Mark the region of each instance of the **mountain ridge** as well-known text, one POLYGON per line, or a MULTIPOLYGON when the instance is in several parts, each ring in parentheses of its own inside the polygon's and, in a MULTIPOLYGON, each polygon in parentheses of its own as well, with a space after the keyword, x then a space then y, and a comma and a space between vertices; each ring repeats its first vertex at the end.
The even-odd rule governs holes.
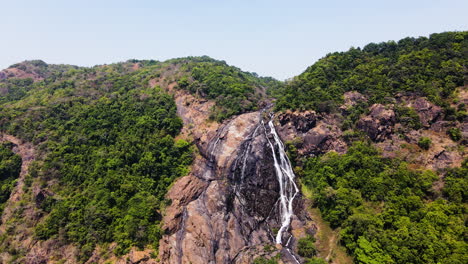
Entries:
POLYGON ((32 144, 36 149, 36 161, 32 163, 17 207, 6 206, 12 213, 1 222, 1 263, 205 263, 315 263, 340 261, 314 245, 317 219, 307 211, 306 200, 311 198, 330 225, 343 229, 341 243, 356 262, 367 263, 378 260, 382 263, 421 263, 421 256, 410 252, 423 250, 428 261, 461 261, 467 257, 462 252, 466 245, 461 239, 466 194, 463 190, 466 168, 468 133, 466 107, 468 103, 466 59, 462 52, 468 51, 467 32, 449 32, 432 35, 428 38, 409 38, 393 43, 370 44, 360 50, 329 54, 291 81, 281 82, 269 77, 260 77, 206 56, 171 59, 163 62, 151 60, 130 60, 120 63, 90 67, 50 65, 38 60, 20 63, 0 72, 0 131, 32 144), (274 234, 281 225, 276 201, 280 190, 275 177, 272 154, 267 145, 267 130, 259 124, 269 121, 266 109, 274 105, 277 111, 273 121, 301 185, 311 190, 314 196, 300 197, 294 203, 294 217, 283 245, 274 245, 274 234), (433 215, 453 221, 449 230, 436 221, 425 229, 443 230, 449 239, 443 240, 440 231, 430 233, 441 241, 437 246, 454 255, 440 251, 435 255, 418 245, 375 238, 374 233, 387 237, 404 227, 414 232, 433 215), (391 206, 399 226, 386 222, 389 215, 386 206, 391 206), (383 173, 358 162, 360 158, 374 163, 383 173), (419 216, 404 213, 410 202, 419 216), (373 185, 375 190, 366 189, 361 178, 373 185), (392 190, 390 195, 376 191, 382 188, 392 190), (395 178, 406 186, 396 188, 395 178), (401 252, 391 251, 394 246, 401 247, 401 252), (353 230, 353 222, 362 228, 353 230), (405 200, 401 190, 411 199, 405 200), (408 71, 400 76, 394 72, 408 71))

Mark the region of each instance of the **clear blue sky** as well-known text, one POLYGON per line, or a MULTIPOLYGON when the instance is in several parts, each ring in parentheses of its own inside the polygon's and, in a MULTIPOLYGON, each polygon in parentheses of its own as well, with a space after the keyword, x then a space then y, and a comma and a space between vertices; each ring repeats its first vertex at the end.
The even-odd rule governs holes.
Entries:
POLYGON ((347 1, 330 0, 326 1, 302 0, 191 0, 125 0, 78 0, 72 1, 60 0, 0 0, 0 68, 5 68, 14 63, 28 59, 41 59, 49 63, 62 63, 86 66, 123 61, 131 58, 163 60, 176 57, 205 55, 224 60, 247 71, 283 79, 299 74, 308 66, 329 52, 345 50, 372 42, 395 40, 408 36, 426 36, 434 32, 468 30, 468 1, 464 0, 403 0, 381 1, 377 0, 347 1))

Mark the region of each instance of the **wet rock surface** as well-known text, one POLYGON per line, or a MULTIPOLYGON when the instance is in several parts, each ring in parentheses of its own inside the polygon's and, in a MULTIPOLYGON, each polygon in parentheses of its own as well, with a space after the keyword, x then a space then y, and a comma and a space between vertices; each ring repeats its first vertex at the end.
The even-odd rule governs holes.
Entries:
MULTIPOLYGON (((266 129, 262 121, 264 117, 261 111, 239 115, 221 124, 206 124, 208 108, 187 94, 176 98, 179 112, 184 115, 183 120, 187 128, 186 135, 193 135, 199 153, 196 158, 189 175, 176 181, 167 196, 172 202, 165 212, 163 229, 165 234, 160 242, 159 256, 161 263, 252 263, 254 258, 267 254, 273 256, 281 251, 275 248, 272 252, 265 252, 262 245, 275 244, 273 231, 281 226, 278 210, 279 184, 275 174, 273 158, 271 150, 268 146, 266 129)), ((293 217, 296 229, 305 227, 302 223, 305 219, 302 201, 298 196, 293 207, 297 214, 293 217)), ((313 113, 305 114, 296 124, 304 130, 310 125, 307 120, 315 118, 313 113)), ((286 252, 282 258, 285 263, 294 263, 290 252, 286 252)), ((295 247, 296 239, 291 239, 289 247, 295 247)), ((291 231, 284 233, 285 240, 291 236, 291 231)))

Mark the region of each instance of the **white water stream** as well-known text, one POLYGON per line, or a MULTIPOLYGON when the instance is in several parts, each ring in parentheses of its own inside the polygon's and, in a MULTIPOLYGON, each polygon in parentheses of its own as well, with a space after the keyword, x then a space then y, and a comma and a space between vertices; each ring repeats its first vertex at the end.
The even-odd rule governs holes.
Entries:
MULTIPOLYGON (((266 137, 273 153, 275 171, 280 187, 280 207, 281 227, 276 236, 276 244, 282 244, 282 233, 288 229, 291 222, 291 218, 293 214, 293 200, 299 192, 299 190, 295 182, 295 175, 292 169, 291 164, 284 150, 284 146, 275 129, 273 122, 273 116, 268 123, 270 130, 270 134, 273 138, 274 144, 269 138, 267 134, 266 137), (278 151, 275 151, 275 144, 277 147, 278 151)), ((266 128, 264 133, 267 133, 266 128)))

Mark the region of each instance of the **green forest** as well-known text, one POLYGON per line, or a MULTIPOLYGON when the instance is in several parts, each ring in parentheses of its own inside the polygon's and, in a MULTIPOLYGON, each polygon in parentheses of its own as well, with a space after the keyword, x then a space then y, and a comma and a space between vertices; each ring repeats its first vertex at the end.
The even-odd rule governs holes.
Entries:
POLYGON ((445 99, 453 95, 455 88, 463 85, 467 82, 466 67, 468 63, 468 31, 463 32, 449 32, 433 34, 428 37, 414 38, 410 37, 395 41, 368 44, 362 48, 352 48, 348 51, 331 53, 309 67, 305 72, 294 78, 286 85, 269 91, 277 100, 275 106, 277 110, 295 109, 302 110, 312 109, 322 112, 331 112, 342 102, 343 94, 348 91, 357 91, 369 97, 369 104, 387 102, 398 93, 410 93, 425 97, 439 105, 446 105, 445 99))
MULTIPOLYGON (((174 96, 166 87, 173 83, 177 91, 190 94, 200 101, 210 100, 214 102, 207 122, 223 122, 238 114, 260 110, 273 103, 275 112, 313 110, 319 114, 337 113, 349 148, 345 154, 330 152, 319 156, 299 155, 290 144, 286 143, 300 183, 313 192, 313 205, 319 208, 323 217, 340 235, 340 242, 357 263, 375 264, 384 263, 437 263, 468 264, 468 249, 467 238, 468 160, 459 168, 436 171, 417 169, 401 158, 384 158, 380 150, 360 132, 354 129, 359 118, 368 113, 369 106, 375 103, 394 104, 396 122, 408 130, 420 130, 424 126, 413 108, 397 104, 395 98, 399 94, 421 96, 441 107, 444 121, 465 123, 468 115, 465 104, 456 104, 457 88, 468 84, 468 31, 432 34, 428 37, 406 38, 328 54, 298 76, 284 82, 248 72, 206 56, 180 58, 164 61, 140 60, 90 67, 46 64, 42 61, 28 61, 10 66, 34 77, 0 79, 0 132, 10 134, 34 145, 37 152, 37 160, 33 162, 25 181, 26 200, 19 203, 20 210, 7 225, 12 226, 21 221, 22 211, 32 199, 32 185, 49 191, 45 198, 35 204, 39 220, 33 226, 34 239, 41 241, 53 239, 61 245, 73 244, 79 248, 79 261, 86 262, 98 245, 104 248, 116 241, 113 251, 118 257, 128 253, 132 247, 152 250, 155 255, 163 233, 161 222, 165 209, 171 202, 164 197, 177 178, 187 175, 198 152, 194 142, 188 142, 179 135, 184 124, 178 115, 174 96), (338 113, 338 106, 344 102, 343 93, 356 90, 370 100, 355 105, 345 113, 338 113), (432 188, 438 181, 443 183, 440 189, 432 188)), ((0 214, 20 174, 21 158, 12 151, 13 143, 1 143, 0 148, 0 214)), ((315 238, 308 236, 298 242, 298 253, 310 263, 327 263, 316 257, 315 238)), ((462 149, 466 148, 461 129, 454 126, 447 129, 447 136, 462 149)), ((423 135, 416 143, 416 148, 426 152, 435 143, 423 135)), ((8 233, 0 238, 0 250, 23 254, 5 242, 8 233)), ((254 263, 277 263, 277 259, 257 258, 254 263)))
POLYGON ((320 209, 324 217, 333 227, 341 229, 341 241, 354 257, 356 263, 467 263, 468 246, 465 240, 466 232, 465 226, 468 178, 468 161, 465 161, 462 167, 449 170, 445 177, 445 187, 438 193, 430 187, 439 178, 433 171, 415 170, 409 168, 407 163, 397 159, 382 158, 377 149, 368 143, 357 141, 344 156, 331 152, 321 157, 307 159, 300 174, 303 183, 314 191, 314 202, 320 209))
MULTIPOLYGON (((35 238, 42 240, 53 238, 66 243, 74 243, 79 246, 81 260, 89 258, 97 245, 114 242, 119 246, 114 250, 117 255, 125 254, 133 245, 142 248, 150 246, 157 252, 158 242, 162 234, 160 228, 161 212, 168 203, 164 197, 174 179, 187 174, 193 158, 194 148, 191 143, 176 138, 182 127, 182 122, 176 113, 176 107, 173 97, 159 87, 150 88, 149 80, 163 78, 168 82, 177 82, 177 89, 184 90, 202 99, 214 100, 216 104, 210 117, 213 121, 220 121, 237 114, 258 109, 267 85, 282 85, 272 78, 262 78, 205 56, 174 59, 163 62, 131 60, 127 62, 86 68, 63 65, 49 65, 41 61, 30 61, 10 66, 41 77, 41 80, 9 78, 0 81, 0 90, 4 91, 0 96, 0 128, 3 132, 14 135, 37 146, 42 158, 31 167, 29 177, 40 181, 41 187, 49 189, 53 194, 40 203, 39 207, 46 216, 35 228, 35 238), (132 67, 136 64, 140 66, 136 70, 132 67), (168 76, 162 76, 168 72, 173 72, 168 76)), ((8 159, 2 158, 2 184, 1 203, 8 198, 15 179, 16 166, 10 166, 19 156, 8 159)))
POLYGON ((17 155, 12 152, 13 144, 11 143, 1 143, 0 146, 0 216, 4 209, 6 203, 9 197, 17 178, 19 177, 21 166, 21 158, 17 155))
MULTIPOLYGON (((39 82, 11 80, 2 83, 17 93, 7 95, 9 102, 1 108, 1 130, 35 144, 43 157, 30 171, 31 177, 40 180, 43 187, 47 187, 55 194, 46 198, 39 206, 47 216, 36 227, 35 234, 38 239, 56 238, 66 243, 75 243, 79 246, 82 259, 88 259, 97 244, 116 241, 119 246, 115 252, 122 255, 132 246, 142 247, 152 244, 156 249, 161 233, 158 223, 161 217, 158 213, 165 204, 164 195, 174 179, 187 173, 192 159, 192 145, 184 140, 175 140, 182 126, 182 121, 176 114, 176 107, 173 98, 159 88, 152 89, 148 88, 149 71, 126 72, 122 65, 113 65, 107 67, 85 68, 56 73, 39 82), (51 186, 46 185, 52 182, 57 182, 51 186)), ((6 150, 2 149, 2 202, 14 176, 14 171, 7 171, 4 166, 15 161, 14 156, 8 160, 3 160, 6 150)))

